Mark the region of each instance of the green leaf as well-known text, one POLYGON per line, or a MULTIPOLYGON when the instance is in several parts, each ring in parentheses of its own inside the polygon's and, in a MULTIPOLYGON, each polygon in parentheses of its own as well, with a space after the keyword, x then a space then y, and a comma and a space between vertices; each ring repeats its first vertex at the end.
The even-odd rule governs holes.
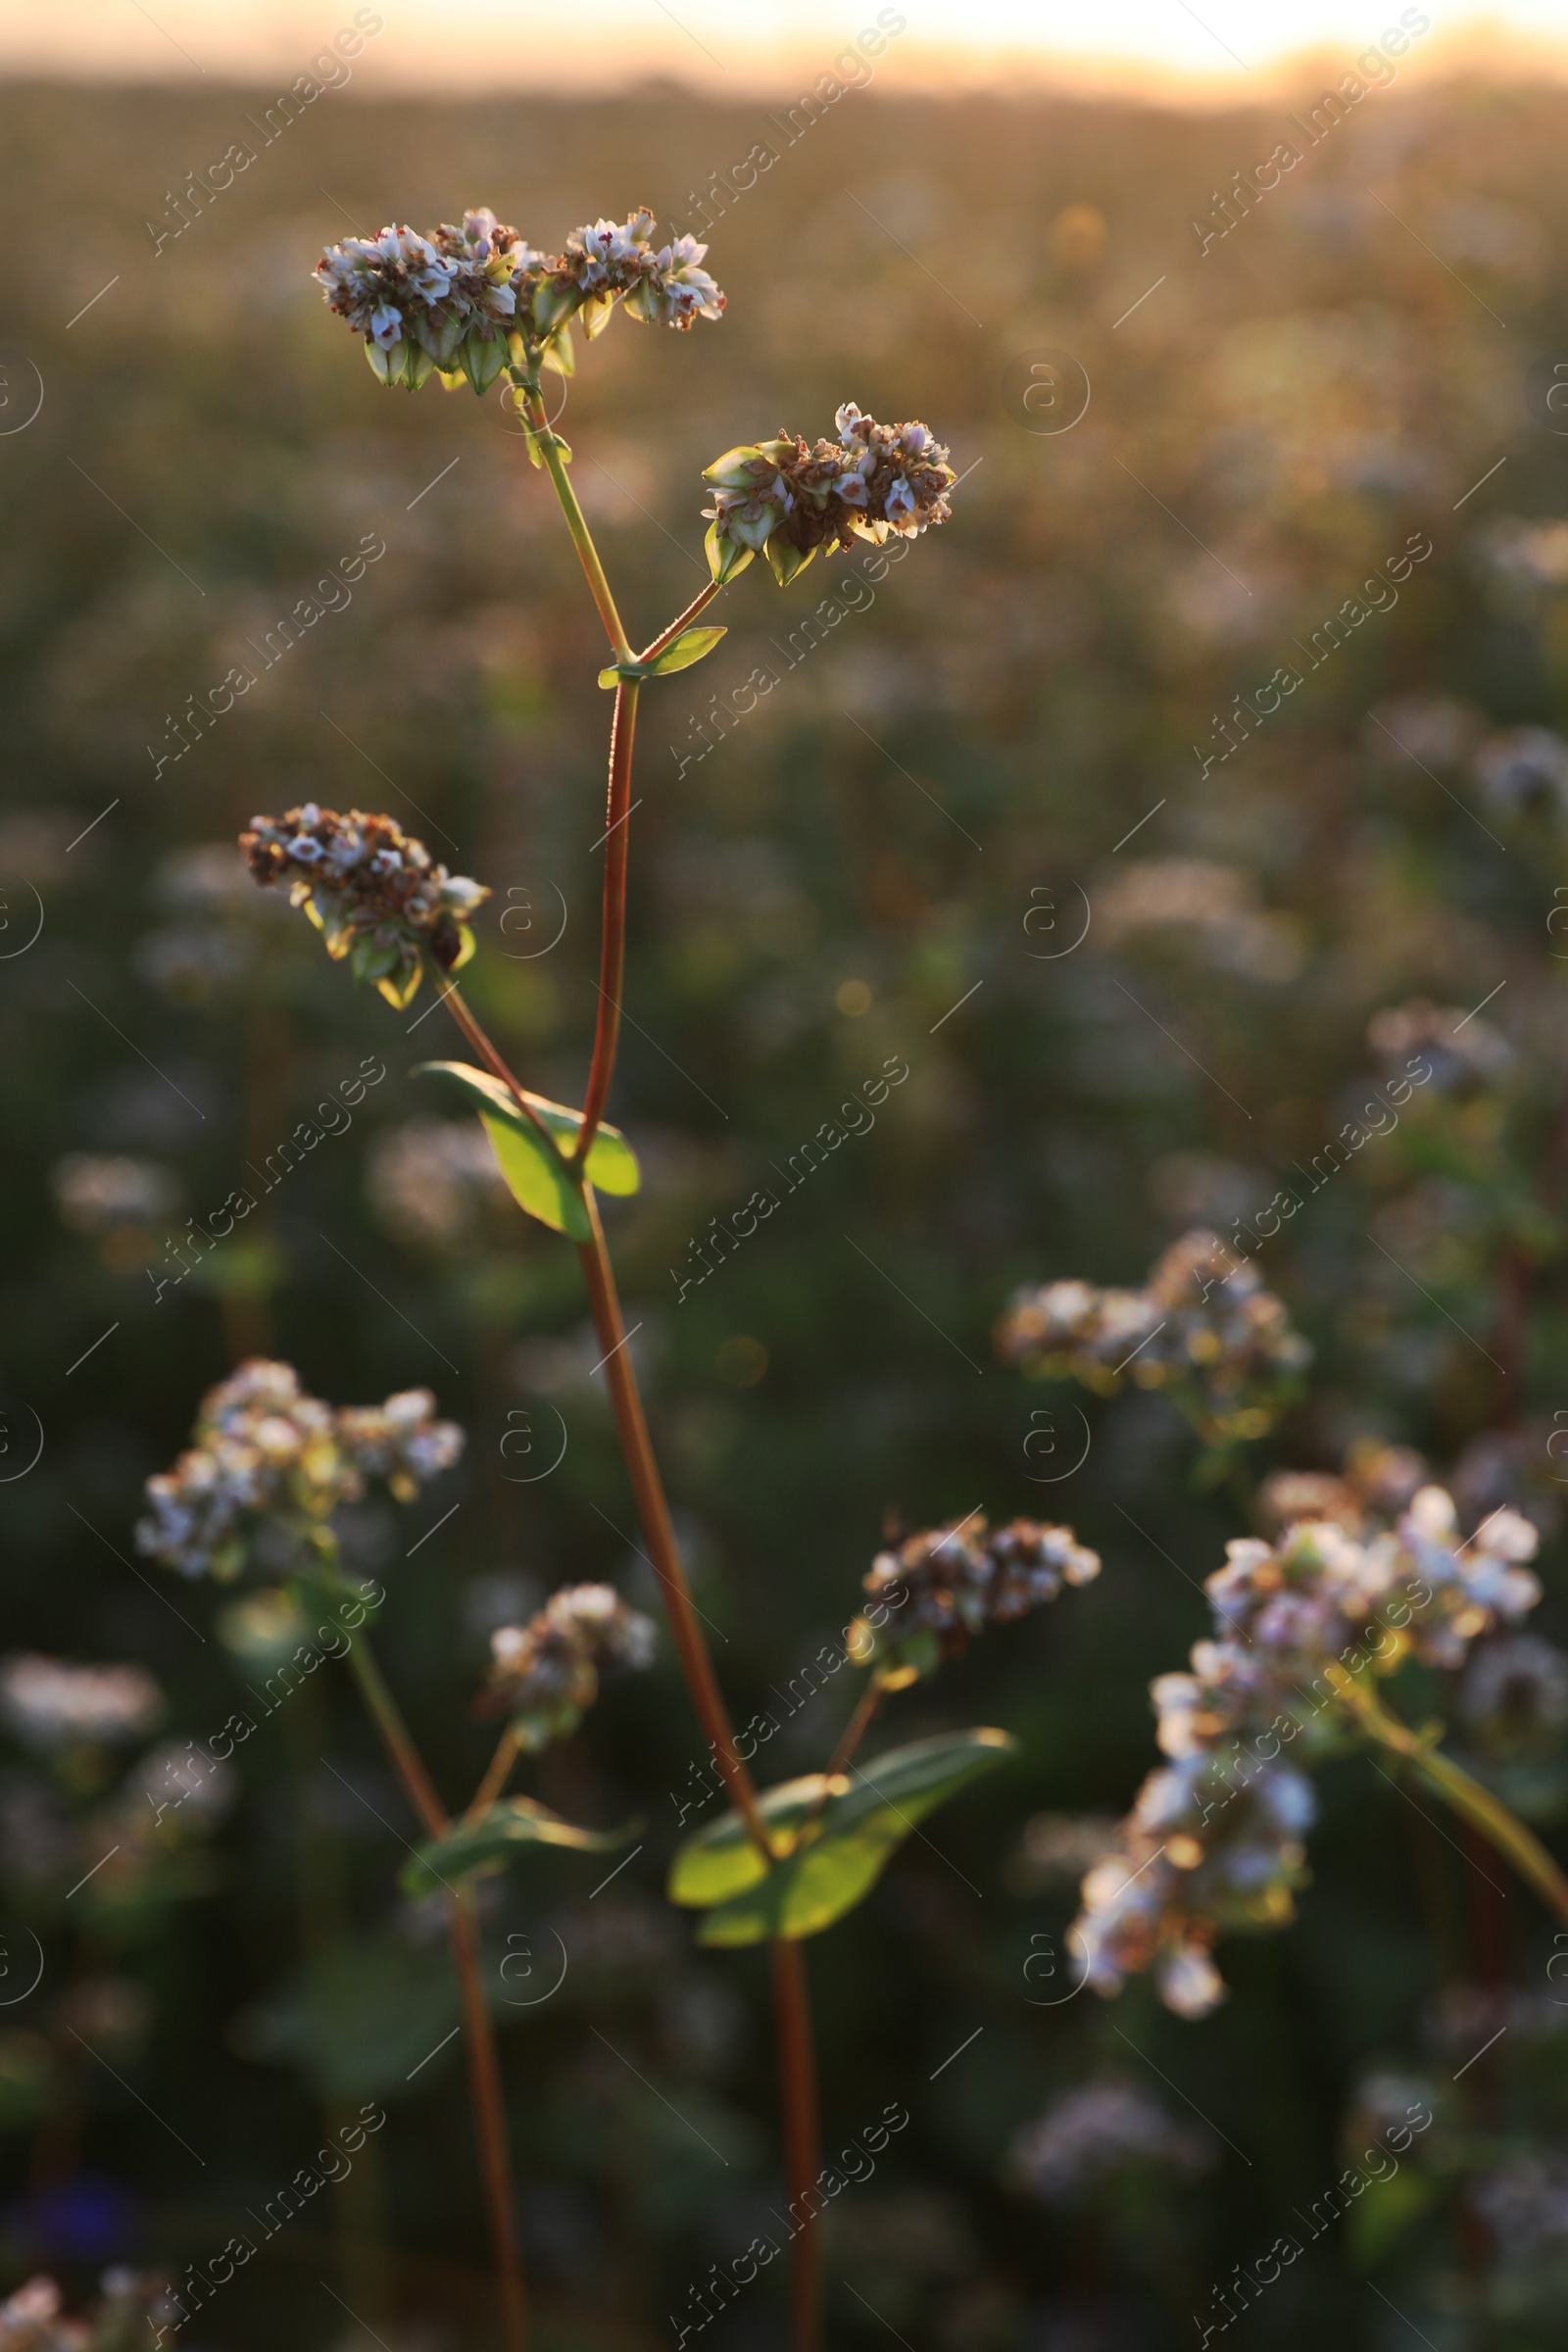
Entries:
POLYGON ((598 672, 598 683, 602 689, 612 689, 624 681, 639 682, 689 667, 707 656, 728 630, 723 625, 687 629, 651 662, 644 663, 633 662, 609 665, 598 672))
POLYGON ((648 675, 667 675, 691 666, 710 653, 727 631, 724 626, 694 626, 684 631, 648 664, 648 675))
POLYGON ((615 1849, 634 1834, 634 1825, 602 1833, 574 1825, 528 1797, 515 1797, 498 1802, 475 1825, 458 1824, 441 1838, 427 1842, 405 1864, 399 1880, 405 1893, 416 1896, 467 1877, 490 1874, 505 1868, 522 1848, 541 1844, 598 1853, 615 1849))
POLYGON ((559 1153, 551 1150, 530 1126, 514 1127, 488 1113, 479 1114, 504 1181, 520 1207, 543 1223, 581 1244, 591 1241, 592 1229, 583 1199, 559 1153))
MULTIPOLYGON (((530 1094, 524 1096, 557 1146, 553 1151, 518 1107, 504 1082, 472 1066, 454 1062, 418 1064, 415 1074, 433 1073, 456 1085, 481 1118, 505 1181, 521 1207, 554 1229, 585 1243, 592 1232, 578 1185, 567 1171, 563 1154, 569 1150, 582 1123, 582 1113, 530 1094)), ((632 1150, 617 1128, 600 1125, 587 1157, 586 1174, 595 1188, 612 1196, 629 1197, 640 1188, 640 1168, 632 1150)))
MULTIPOLYGON (((765 1876, 763 1861, 738 1814, 730 1812, 709 1824, 681 1845, 672 1861, 666 1891, 671 1902, 688 1907, 708 1908, 759 1883, 765 1876)), ((812 1816, 827 1787, 824 1775, 814 1774, 775 1787, 760 1795, 759 1804, 774 1851, 781 1859, 793 1853, 800 1828, 812 1816)))
POLYGON ((900 1844, 932 1809, 1014 1753, 1018 1742, 1003 1731, 982 1728, 915 1742, 882 1756, 851 1781, 835 1780, 816 1819, 809 1816, 825 1783, 820 1775, 784 1785, 760 1799, 769 1838, 782 1858, 766 1873, 736 1815, 710 1824, 679 1850, 666 1887, 671 1901, 709 1910, 697 1939, 709 1946, 740 1946, 777 1937, 794 1941, 822 1932, 863 1899, 900 1844))

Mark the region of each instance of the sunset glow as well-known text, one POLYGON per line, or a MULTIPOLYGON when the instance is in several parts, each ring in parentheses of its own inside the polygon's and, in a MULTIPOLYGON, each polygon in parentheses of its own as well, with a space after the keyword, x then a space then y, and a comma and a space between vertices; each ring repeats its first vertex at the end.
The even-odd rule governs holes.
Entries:
MULTIPOLYGON (((916 0, 880 14, 893 32, 878 73, 903 87, 1048 77, 1077 86, 1124 86, 1196 101, 1251 96, 1311 57, 1350 60, 1402 23, 1397 6, 1381 19, 1350 0, 1273 0, 1265 12, 1228 0, 1126 0, 1112 12, 1086 11, 1059 0, 1004 0, 979 13, 950 0, 916 0)), ((514 0, 393 0, 360 70, 366 87, 576 86, 669 76, 726 92, 817 77, 878 13, 808 3, 786 11, 773 0, 685 0, 673 11, 657 0, 614 0, 590 16, 514 0)), ((209 0, 168 0, 153 13, 124 0, 88 0, 68 18, 8 3, 0 12, 0 64, 9 74, 55 74, 83 77, 246 79, 302 68, 335 28, 329 11, 295 0, 245 0, 219 8, 209 0)), ((1402 22, 1426 21, 1412 46, 1411 67, 1504 71, 1527 59, 1555 73, 1568 57, 1566 0, 1507 0, 1485 15, 1403 9, 1402 22)))

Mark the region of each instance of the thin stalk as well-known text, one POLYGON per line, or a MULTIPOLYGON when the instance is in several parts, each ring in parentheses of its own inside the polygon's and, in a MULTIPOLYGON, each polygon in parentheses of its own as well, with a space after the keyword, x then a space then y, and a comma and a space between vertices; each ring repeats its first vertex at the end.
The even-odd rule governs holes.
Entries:
POLYGON ((646 663, 652 661, 671 643, 720 592, 720 583, 710 579, 691 603, 636 659, 639 663, 646 663))
POLYGON ((451 1942, 458 1969, 470 2084, 492 2239, 496 2251, 505 2339, 510 2352, 523 2352, 527 2341, 527 2323, 521 2271, 514 2240, 514 2184, 493 2023, 481 1983, 479 1943, 471 1885, 464 1885, 453 1894, 449 1908, 451 1942))
POLYGON ((450 1825, 443 1806, 381 1672, 363 1637, 350 1642, 347 1653, 350 1667, 414 1810, 432 1838, 444 1836, 450 1825))
POLYGON ((808 1985, 801 1943, 775 1938, 770 1946, 784 2129, 788 2209, 795 2224, 790 2276, 790 2352, 821 2352, 821 2249, 816 2207, 821 2203, 818 2185, 819 2126, 808 1985))
POLYGON ((464 1816, 465 1825, 471 1825, 481 1819, 500 1796, 519 1752, 520 1742, 514 1729, 510 1724, 503 1733, 480 1784, 464 1816))
MULTIPOLYGON (((775 1860, 750 1774, 740 1758, 708 1647, 699 1627, 629 1355, 616 1288, 585 1161, 609 1097, 618 1035, 624 965, 627 850, 637 681, 622 678, 617 685, 612 743, 599 1012, 581 1130, 571 1161, 590 1225, 590 1240, 578 1246, 623 1454, 688 1690, 736 1811, 768 1868, 775 1860)), ((817 2125, 814 2058, 805 1968, 795 1945, 773 1946, 774 2000, 792 2196, 815 2186, 817 2125)), ((513 376, 619 664, 634 661, 602 565, 544 416, 534 357, 519 335, 512 337, 513 376)), ((820 2247, 808 2197, 807 2216, 791 2253, 792 2352, 821 2352, 820 2247)), ((710 582, 641 658, 651 660, 713 598, 717 585, 710 582)))
POLYGON ((1436 1747, 1434 1734, 1414 1732, 1391 1713, 1365 1686, 1337 1667, 1329 1667, 1329 1676, 1370 1736, 1420 1773, 1457 1814, 1482 1834, 1557 1916, 1568 1922, 1568 1878, 1530 1829, 1491 1791, 1436 1747))
POLYGON ((584 1103, 583 1119, 572 1156, 577 1163, 584 1162, 608 1102, 617 1046, 624 974, 630 789, 638 691, 635 682, 621 681, 615 693, 611 745, 599 1000, 593 1054, 584 1103))
MULTIPOLYGON (((584 1183, 582 1196, 591 1230, 590 1242, 577 1245, 616 1421, 617 1434, 688 1689, 737 1811, 769 1865, 774 1858, 757 1804, 755 1788, 738 1752, 707 1645, 698 1624, 625 1340, 618 1295, 592 1186, 584 1183)), ((454 989, 445 1000, 490 1066, 520 1091, 494 1045, 454 989)))
POLYGON ((576 548, 597 608, 618 662, 630 662, 635 659, 590 532, 572 489, 553 432, 546 417, 537 379, 514 364, 509 372, 519 393, 526 417, 557 493, 571 537, 576 548))
POLYGON ((442 997, 466 1037, 491 1069, 508 1087, 519 1108, 552 1152, 559 1152, 556 1139, 532 1105, 520 1084, 469 1009, 454 978, 442 997))
POLYGON ((873 1675, 856 1707, 826 1768, 826 1776, 829 1780, 846 1773, 885 1695, 885 1686, 873 1675))
POLYGON ((739 1756, 708 1647, 700 1629, 646 1422, 635 1373, 629 1357, 618 1297, 592 1188, 584 1186, 583 1197, 591 1227, 591 1241, 578 1246, 621 1447, 684 1677, 733 1803, 760 1854, 771 1865, 774 1858, 749 1773, 739 1756))
MULTIPOLYGON (((471 1891, 464 1886, 452 1892, 448 1908, 449 1935, 463 2012, 479 2159, 490 2225, 508 2352, 526 2352, 527 2328, 523 2286, 514 2222, 514 2184, 493 2023, 483 1989, 471 1891)), ((348 1644, 349 1665, 412 1806, 431 1837, 439 1839, 450 1829, 450 1821, 380 1670, 363 1636, 348 1644)), ((335 1560, 323 1563, 329 1582, 337 1582, 335 1560)))

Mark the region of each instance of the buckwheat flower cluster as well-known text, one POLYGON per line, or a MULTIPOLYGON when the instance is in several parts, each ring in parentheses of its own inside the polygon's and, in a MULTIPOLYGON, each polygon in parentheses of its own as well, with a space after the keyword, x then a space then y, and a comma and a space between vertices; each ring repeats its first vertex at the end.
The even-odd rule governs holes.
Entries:
POLYGON ((919 421, 884 427, 848 402, 836 412, 837 443, 820 438, 813 446, 784 430, 771 442, 734 447, 703 471, 714 492, 706 548, 714 579, 723 583, 743 569, 758 552, 765 552, 780 586, 788 583, 823 546, 850 547, 858 536, 879 544, 892 534, 910 538, 951 517, 947 493, 956 479, 947 451, 919 421))
POLYGON ((649 1618, 628 1606, 609 1585, 591 1584, 560 1589, 526 1625, 502 1627, 491 1636, 493 1661, 476 1711, 507 1714, 521 1747, 534 1752, 570 1734, 597 1697, 602 1670, 614 1663, 645 1669, 654 1656, 655 1628, 649 1618))
POLYGON ((635 318, 683 329, 721 315, 726 299, 702 265, 708 248, 688 235, 655 249, 653 214, 641 209, 619 224, 603 220, 574 231, 559 257, 537 252, 485 207, 425 236, 406 226, 389 225, 374 239, 351 239, 327 249, 316 269, 328 306, 366 339, 368 360, 382 382, 415 390, 436 372, 450 389, 465 381, 482 394, 509 361, 509 338, 515 333, 570 373, 562 331, 577 314, 590 337, 602 330, 617 301, 635 318))
POLYGON ((393 1006, 407 1005, 419 986, 426 951, 442 971, 459 970, 473 953, 474 940, 466 918, 491 894, 485 885, 452 873, 389 817, 352 809, 341 815, 311 801, 275 818, 257 815, 239 841, 256 882, 264 887, 287 882, 292 906, 304 907, 334 959, 349 958, 355 980, 373 983, 393 1006))
POLYGON ((344 1453, 364 1476, 382 1479, 397 1501, 413 1501, 421 1487, 457 1463, 465 1444, 464 1433, 456 1424, 435 1419, 435 1396, 423 1388, 394 1394, 381 1405, 340 1408, 335 1416, 336 1439, 344 1453))
POLYGON ((132 1742, 151 1729, 163 1715, 165 1702, 161 1688, 146 1670, 135 1664, 77 1665, 33 1653, 17 1653, 0 1661, 0 1717, 24 1746, 45 1754, 80 1744, 110 1746, 132 1742))
POLYGON ((466 213, 461 229, 445 224, 428 238, 407 226, 388 225, 373 239, 351 239, 327 249, 316 268, 328 306, 366 339, 368 359, 381 381, 416 389, 434 371, 465 376, 480 392, 498 373, 507 357, 506 335, 515 322, 517 303, 513 276, 539 259, 520 246, 515 231, 499 226, 493 214, 483 210, 466 213))
POLYGON ((1196 1750, 1149 1776, 1123 1828, 1120 1849, 1085 1876, 1082 1910, 1069 1937, 1090 1984, 1103 1996, 1117 1993, 1128 1976, 1152 1968, 1162 1999, 1178 2016, 1202 2017, 1224 2000, 1226 1988, 1210 1954, 1224 1932, 1257 1932, 1288 1924, 1304 1871, 1304 1836, 1316 1812, 1310 1782, 1293 1766, 1272 1761, 1255 1767, 1248 1780, 1231 1779, 1234 1758, 1215 1747, 1196 1750))
POLYGON ((590 339, 603 330, 616 302, 622 302, 628 315, 647 322, 689 330, 700 317, 715 320, 722 315, 727 299, 702 265, 709 248, 688 233, 658 249, 653 246, 654 215, 642 207, 619 224, 604 219, 571 232, 562 256, 546 265, 541 284, 531 294, 530 313, 534 323, 547 334, 577 314, 590 339))
POLYGON ((1071 2207, 1106 2181, 1131 2169, 1157 2168, 1180 2177, 1195 2177, 1212 2166, 1215 2152, 1205 2135, 1173 2117, 1160 2102, 1129 2084, 1112 2080, 1085 2083, 1054 2098, 1041 2117, 1013 2135, 1004 2171, 1012 2185, 1047 2203, 1071 2207))
POLYGON ((1193 1645, 1190 1672, 1161 1675, 1152 1685, 1159 1746, 1170 1762, 1150 1774, 1123 1828, 1118 1850, 1086 1875, 1077 1929, 1088 1982, 1105 1995, 1118 1991, 1128 1976, 1152 1967, 1166 2005, 1187 2016, 1203 2015, 1225 1996, 1211 1947, 1227 1930, 1264 1930, 1289 1921, 1304 1865, 1303 1838, 1316 1813, 1310 1781, 1282 1751, 1299 1739, 1299 1762, 1316 1760, 1356 1737, 1355 1723, 1328 1669, 1391 1671, 1407 1652, 1440 1669, 1461 1666, 1473 1643, 1515 1624, 1540 1599, 1540 1582, 1522 1563, 1536 1551, 1537 1531, 1518 1514, 1501 1509, 1464 1545, 1449 1495, 1425 1486, 1392 1527, 1376 1531, 1358 1503, 1355 1533, 1328 1517, 1289 1525, 1275 1543, 1241 1538, 1227 1545, 1227 1564, 1204 1583, 1215 1616, 1215 1636, 1193 1645))
POLYGON ((193 1429, 195 1444, 171 1470, 147 1481, 148 1514, 135 1531, 139 1549, 183 1575, 229 1581, 240 1573, 257 1523, 269 1518, 294 1528, 324 1520, 339 1503, 361 1498, 367 1476, 383 1478, 401 1501, 457 1459, 465 1440, 457 1425, 432 1421, 433 1399, 426 1390, 408 1392, 372 1408, 334 1409, 303 1392, 292 1366, 260 1358, 250 1360, 204 1397, 193 1429))
POLYGON ((1263 1288, 1256 1268, 1213 1234, 1200 1228, 1185 1235, 1162 1253, 1142 1290, 1102 1289, 1074 1279, 1017 1291, 997 1328, 998 1352, 1035 1378, 1072 1376, 1102 1395, 1113 1395, 1126 1379, 1145 1389, 1170 1388, 1210 1443, 1263 1436, 1292 1395, 1295 1377, 1311 1357, 1307 1343, 1292 1329, 1283 1302, 1263 1288))
POLYGON ((1086 1586, 1100 1574, 1101 1556, 1078 1543, 1071 1529, 1020 1519, 992 1533, 983 1514, 978 1513, 943 1529, 918 1533, 879 1554, 861 1583, 873 1603, 883 1604, 877 1618, 861 1617, 851 1630, 851 1654, 862 1665, 890 1652, 896 1663, 924 1672, 944 1658, 957 1656, 987 1624, 1010 1622, 1054 1599, 1065 1585, 1086 1586))

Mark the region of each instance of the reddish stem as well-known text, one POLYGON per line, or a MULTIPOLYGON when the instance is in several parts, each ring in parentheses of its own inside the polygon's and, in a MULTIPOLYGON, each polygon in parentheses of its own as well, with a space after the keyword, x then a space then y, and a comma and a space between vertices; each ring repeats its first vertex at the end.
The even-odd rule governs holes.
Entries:
POLYGON ((590 1242, 578 1246, 622 1451, 685 1681, 733 1803, 762 1856, 771 1864, 773 1857, 750 1775, 738 1755, 730 1723, 704 1637, 700 1631, 626 1345, 619 1300, 592 1188, 584 1186, 583 1196, 592 1228, 590 1242))
POLYGON ((556 1139, 532 1105, 524 1090, 470 1011, 461 994, 457 981, 452 980, 443 999, 466 1037, 485 1061, 490 1070, 506 1084, 522 1113, 532 1124, 552 1152, 560 1152, 556 1139))
POLYGON ((638 663, 646 663, 652 661, 671 643, 720 592, 718 582, 710 580, 691 603, 637 658, 638 663))
POLYGON ((873 1677, 867 1686, 850 1719, 826 1769, 826 1776, 829 1780, 846 1773, 881 1702, 885 1686, 873 1677))
POLYGON ((788 2207, 794 2227, 790 2278, 791 2352, 821 2352, 821 2251, 817 2211, 822 2201, 818 2184, 818 2117, 808 1985, 801 1943, 777 1938, 770 1945, 784 2128, 788 2207))
POLYGON ((510 2352, 522 2352, 527 2340, 527 2324, 521 2272, 514 2243, 514 2187, 494 2028, 482 1987, 479 1947, 471 1886, 466 1884, 451 1897, 449 1926, 463 2007, 470 2088, 481 2154, 481 2167, 492 2238, 496 2250, 505 2337, 510 2352))

